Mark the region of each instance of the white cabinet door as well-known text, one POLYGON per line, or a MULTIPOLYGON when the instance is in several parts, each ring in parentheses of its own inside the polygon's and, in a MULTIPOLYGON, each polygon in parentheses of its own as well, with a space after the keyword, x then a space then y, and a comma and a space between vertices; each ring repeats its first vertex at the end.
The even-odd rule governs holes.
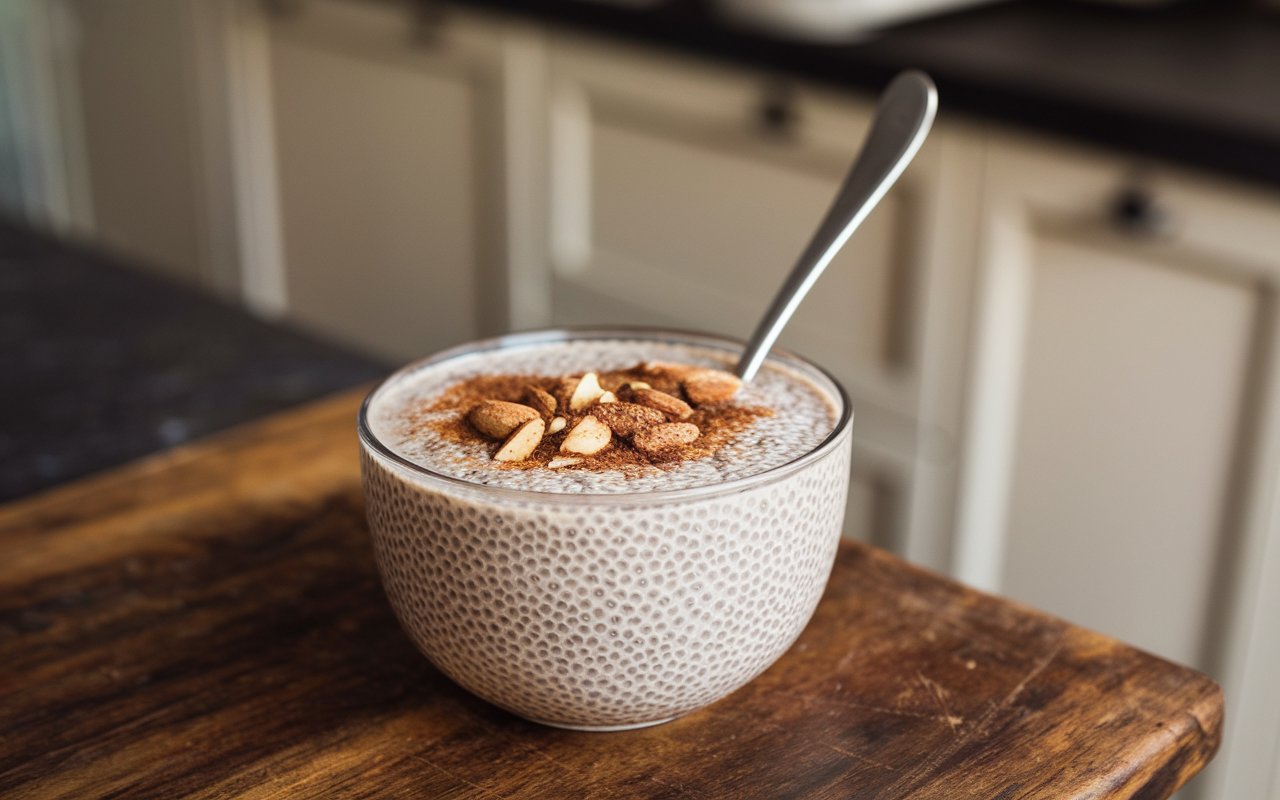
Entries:
MULTIPOLYGON (((291 319, 389 360, 408 360, 504 325, 502 201, 503 94, 499 32, 473 18, 416 19, 407 6, 319 1, 285 5, 266 18, 264 72, 270 116, 268 134, 276 181, 262 190, 278 198, 280 271, 276 288, 291 319)), ((270 285, 259 276, 250 276, 249 284, 270 285)))
MULTIPOLYGON (((562 37, 552 41, 550 85, 552 320, 565 324, 647 324, 697 329, 746 338, 832 200, 870 123, 871 105, 765 76, 562 37)), ((857 457, 851 533, 903 549, 913 501, 909 484, 925 436, 942 452, 954 431, 943 386, 926 385, 929 336, 937 336, 959 294, 968 255, 965 241, 946 241, 942 231, 972 228, 953 220, 976 212, 971 203, 944 205, 946 132, 939 130, 901 181, 831 265, 783 335, 781 343, 827 367, 842 380, 854 396, 857 457)), ((952 168, 958 177, 977 160, 959 158, 952 168)))
POLYGON ((58 83, 59 101, 67 113, 67 130, 57 132, 71 140, 83 140, 92 233, 98 242, 139 264, 187 282, 228 289, 226 276, 216 273, 205 252, 206 231, 201 198, 204 177, 199 156, 199 121, 193 97, 196 90, 186 43, 193 34, 190 3, 167 0, 66 0, 60 7, 68 13, 75 27, 72 75, 49 76, 58 83))
MULTIPOLYGON (((1131 165, 1011 138, 993 140, 990 150, 968 439, 956 547, 958 576, 1204 670, 1224 682, 1238 712, 1263 697, 1241 701, 1243 665, 1257 619, 1261 560, 1256 557, 1275 534, 1271 508, 1276 495, 1277 415, 1277 356, 1280 340, 1274 304, 1280 281, 1280 200, 1153 170, 1134 178, 1131 165), (1130 185, 1138 188, 1117 215, 1116 195, 1130 185)), ((1268 711, 1257 732, 1273 745, 1280 715, 1268 711)), ((1229 791, 1219 797, 1263 797, 1259 782, 1248 791, 1229 791)), ((1255 689, 1279 701, 1273 686, 1255 682, 1255 689)))

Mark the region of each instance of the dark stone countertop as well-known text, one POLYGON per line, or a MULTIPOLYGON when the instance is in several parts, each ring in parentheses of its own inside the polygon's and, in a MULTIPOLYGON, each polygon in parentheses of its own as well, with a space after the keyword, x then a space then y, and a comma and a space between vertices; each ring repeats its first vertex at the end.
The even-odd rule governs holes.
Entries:
POLYGON ((1182 3, 1163 8, 1124 7, 1067 0, 1018 0, 979 6, 889 28, 858 43, 828 45, 785 40, 733 27, 721 19, 707 0, 670 0, 651 7, 628 7, 581 0, 455 0, 461 4, 480 7, 787 74, 863 93, 876 92, 899 70, 913 66, 928 71, 939 85, 942 117, 959 112, 1027 129, 1045 132, 1147 158, 1170 161, 1280 188, 1280 10, 1251 9, 1235 3, 1182 3))
POLYGON ((107 257, 0 220, 0 373, 5 379, 0 401, 0 501, 16 498, 383 375, 388 371, 383 365, 280 325, 265 323, 226 303, 130 269, 107 257))

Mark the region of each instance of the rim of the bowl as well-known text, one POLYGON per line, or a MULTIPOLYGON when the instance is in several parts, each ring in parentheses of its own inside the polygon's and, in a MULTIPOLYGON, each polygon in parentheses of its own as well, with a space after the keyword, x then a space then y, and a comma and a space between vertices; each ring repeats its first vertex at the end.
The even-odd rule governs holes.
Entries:
POLYGON ((840 401, 839 417, 829 434, 812 449, 791 460, 754 474, 722 482, 672 489, 626 492, 567 493, 520 489, 478 483, 432 470, 398 454, 374 435, 368 423, 368 410, 378 393, 407 374, 462 357, 510 347, 540 345, 566 341, 629 340, 650 340, 720 349, 731 355, 742 352, 744 344, 740 341, 710 333, 665 328, 614 326, 588 326, 539 329, 472 341, 446 349, 401 367, 376 385, 365 398, 358 412, 357 427, 361 442, 380 456, 419 477, 468 491, 504 499, 543 503, 580 505, 596 503, 624 504, 630 502, 650 503, 705 495, 730 494, 781 478, 821 458, 834 448, 851 421, 853 414, 850 397, 841 382, 825 368, 782 348, 773 348, 766 360, 811 370, 829 381, 840 401))

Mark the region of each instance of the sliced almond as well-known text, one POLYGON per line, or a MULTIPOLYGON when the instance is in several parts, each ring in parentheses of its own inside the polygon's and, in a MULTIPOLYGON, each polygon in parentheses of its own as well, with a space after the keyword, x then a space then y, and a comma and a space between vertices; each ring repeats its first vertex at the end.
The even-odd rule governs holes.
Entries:
POLYGON ((548 462, 547 466, 552 469, 558 469, 575 465, 581 463, 583 459, 579 457, 569 456, 555 456, 548 462))
POLYGON ((615 403, 619 400, 613 391, 605 391, 597 400, 597 404, 610 404, 615 403))
POLYGON ((550 418, 555 414, 557 407, 557 401, 550 393, 536 386, 531 385, 525 388, 524 403, 538 411, 545 418, 550 418))
POLYGON ((640 431, 633 438, 632 442, 637 449, 649 456, 662 456, 677 448, 694 442, 700 434, 698 427, 690 423, 663 423, 640 431))
POLYGON ((588 415, 579 420, 567 434, 560 447, 561 452, 577 453, 583 455, 593 455, 604 449, 609 443, 612 437, 610 428, 594 416, 588 415))
POLYGON ((552 434, 558 433, 566 427, 567 421, 564 417, 558 416, 552 419, 549 424, 547 429, 547 433, 552 434))
POLYGON ((626 402, 619 402, 595 407, 592 414, 605 423, 615 434, 628 438, 645 428, 667 422, 665 415, 659 410, 638 404, 626 402))
POLYGON ((535 416, 515 429, 494 454, 494 460, 504 462, 517 462, 528 458, 534 451, 542 440, 545 424, 540 417, 535 416))
POLYGON ((536 410, 521 404, 496 400, 484 400, 471 409, 468 415, 468 420, 472 426, 482 434, 495 439, 504 439, 524 423, 540 416, 536 410))
POLYGON ((638 404, 652 408, 677 419, 687 419, 692 413, 692 408, 681 399, 669 394, 653 389, 637 389, 631 392, 633 401, 638 404))
POLYGON ((570 397, 569 406, 571 411, 582 411, 597 401, 605 391, 599 384, 598 375, 594 372, 588 372, 579 380, 570 397))
POLYGON ((652 387, 649 383, 642 381, 632 381, 625 384, 625 387, 631 390, 644 389, 651 389, 652 387))
POLYGON ((689 400, 696 405, 716 405, 727 401, 733 397, 742 386, 742 382, 737 376, 725 371, 713 369, 698 369, 689 373, 682 381, 682 387, 689 400))

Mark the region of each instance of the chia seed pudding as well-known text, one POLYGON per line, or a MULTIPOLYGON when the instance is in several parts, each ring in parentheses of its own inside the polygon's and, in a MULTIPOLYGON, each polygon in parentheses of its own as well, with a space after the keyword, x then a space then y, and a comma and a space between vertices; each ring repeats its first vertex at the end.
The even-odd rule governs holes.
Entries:
POLYGON ((643 362, 655 361, 727 369, 732 364, 721 350, 675 343, 619 340, 611 341, 588 340, 541 345, 477 354, 412 371, 378 393, 370 407, 369 422, 373 435, 404 459, 431 471, 477 484, 542 492, 598 494, 682 489, 725 482, 758 473, 786 463, 811 450, 830 433, 838 415, 832 399, 801 373, 779 363, 768 363, 752 383, 744 386, 734 399, 735 405, 764 408, 776 413, 760 417, 708 457, 681 461, 665 469, 623 471, 606 469, 565 471, 495 469, 487 448, 479 442, 457 442, 436 434, 428 423, 457 416, 453 409, 422 413, 447 388, 474 376, 513 373, 551 375, 622 369, 643 362))
POLYGON ((460 348, 403 369, 371 394, 361 413, 362 468, 373 545, 388 598, 408 635, 436 666, 468 691, 528 719, 560 727, 605 730, 655 725, 714 702, 755 677, 782 655, 804 628, 822 594, 838 545, 847 488, 852 418, 844 392, 822 371, 797 358, 773 355, 756 379, 734 395, 734 407, 772 410, 729 429, 722 445, 702 457, 602 468, 549 469, 541 463, 499 464, 492 459, 493 445, 434 433, 456 410, 423 412, 451 388, 478 376, 510 373, 551 375, 625 369, 640 362, 664 361, 725 370, 741 345, 711 337, 661 332, 552 331, 506 337, 460 348))

